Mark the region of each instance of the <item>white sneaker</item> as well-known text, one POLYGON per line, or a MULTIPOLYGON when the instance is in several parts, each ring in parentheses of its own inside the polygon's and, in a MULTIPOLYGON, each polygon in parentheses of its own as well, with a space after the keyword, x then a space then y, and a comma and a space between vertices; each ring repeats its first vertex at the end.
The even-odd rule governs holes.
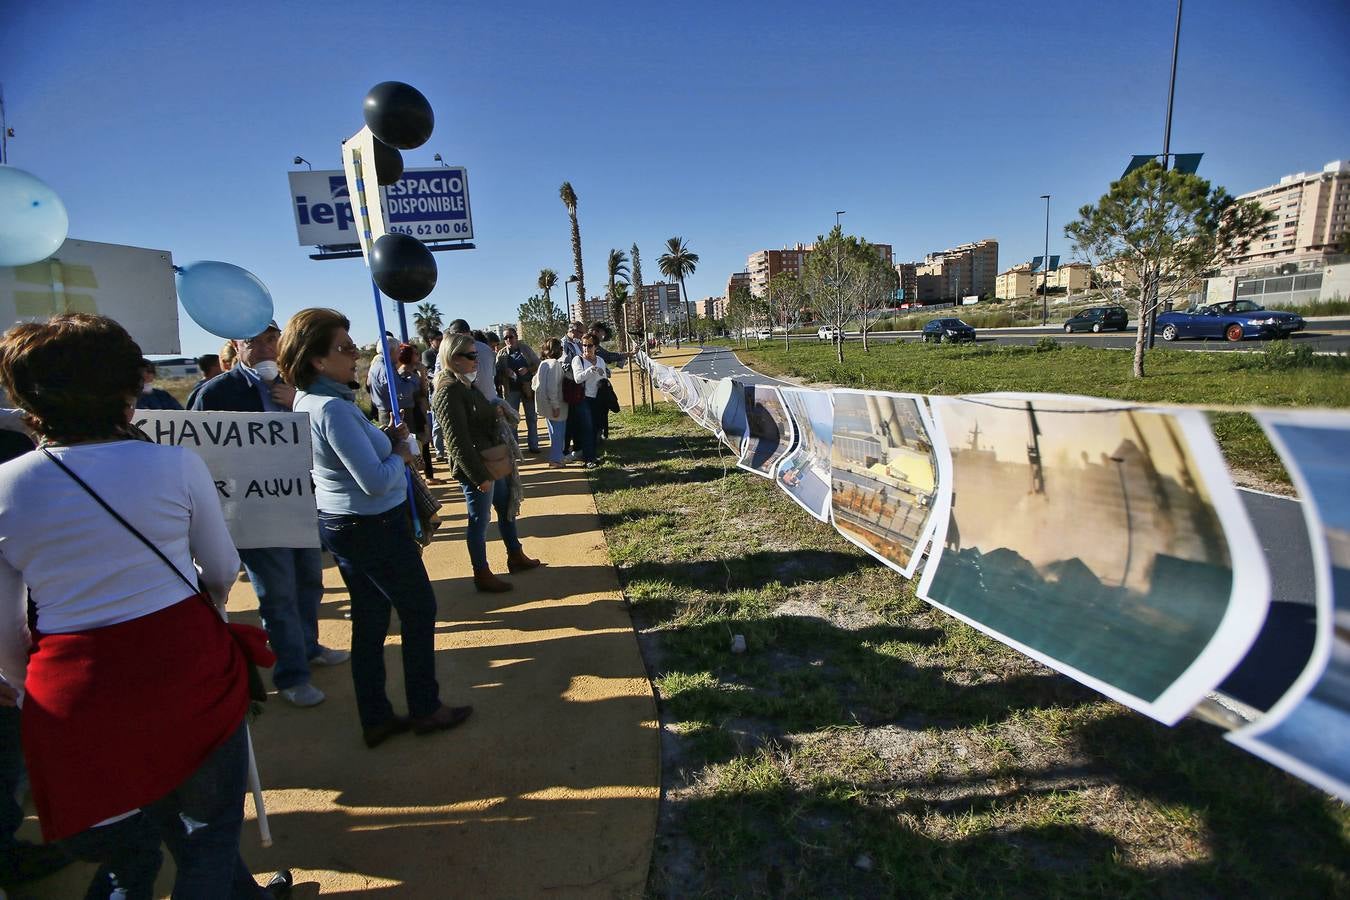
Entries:
POLYGON ((579 457, 578 453, 574 452, 564 454, 563 459, 563 463, 569 463, 577 461, 579 457))
POLYGON ((301 708, 312 707, 324 702, 327 696, 320 690, 309 682, 295 687, 281 690, 280 694, 291 704, 301 708))
POLYGON ((350 652, 334 648, 329 648, 321 647, 319 652, 308 660, 310 666, 334 666, 339 665, 348 661, 350 657, 350 652))

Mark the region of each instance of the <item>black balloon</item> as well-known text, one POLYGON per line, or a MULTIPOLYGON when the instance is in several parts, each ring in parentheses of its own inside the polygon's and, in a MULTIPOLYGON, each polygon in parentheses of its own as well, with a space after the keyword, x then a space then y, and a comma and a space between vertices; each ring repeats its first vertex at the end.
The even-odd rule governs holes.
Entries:
POLYGON ((389 233, 377 238, 372 249, 370 267, 373 280, 383 293, 398 302, 407 303, 420 301, 430 294, 437 282, 437 266, 431 251, 419 240, 409 235, 389 233))
POLYGON ((408 84, 394 81, 386 81, 375 85, 365 97, 363 109, 366 124, 377 139, 395 148, 407 150, 421 146, 430 138, 434 125, 434 115, 430 104, 422 93, 408 84))
POLYGON ((375 163, 378 185, 389 185, 399 181, 404 169, 404 163, 400 152, 396 149, 377 139, 374 141, 375 163))

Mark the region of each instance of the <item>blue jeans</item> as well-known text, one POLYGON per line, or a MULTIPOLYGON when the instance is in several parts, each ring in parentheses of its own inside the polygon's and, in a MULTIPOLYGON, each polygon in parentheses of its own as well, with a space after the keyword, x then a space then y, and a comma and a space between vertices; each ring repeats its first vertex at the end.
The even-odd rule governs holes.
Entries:
POLYGON ((440 425, 433 412, 428 411, 428 417, 430 425, 431 445, 436 454, 440 456, 445 456, 444 440, 440 425))
POLYGON ((320 537, 325 548, 334 556, 351 598, 352 639, 351 669, 361 727, 368 729, 383 724, 395 716, 385 689, 384 647, 393 609, 398 611, 401 633, 401 653, 408 713, 416 718, 430 715, 441 706, 434 659, 434 633, 437 609, 436 598, 411 531, 411 514, 406 501, 387 512, 368 516, 319 512, 320 537))
POLYGON ((518 413, 523 405, 524 412, 523 416, 527 426, 527 448, 532 451, 539 451, 537 424, 537 417, 534 394, 527 397, 517 391, 512 391, 507 393, 505 398, 507 406, 518 413))
POLYGON ((567 420, 558 420, 546 419, 547 423, 550 443, 550 462, 561 463, 564 449, 567 420))
POLYGON ((259 612, 277 661, 272 673, 273 686, 281 690, 308 683, 310 679, 308 660, 319 653, 317 615, 323 592, 321 552, 316 548, 266 548, 262 549, 240 549, 239 554, 259 602, 259 612))
POLYGON ((468 522, 466 528, 466 539, 473 568, 477 571, 488 567, 486 547, 487 532, 493 506, 497 509, 499 530, 503 541, 509 552, 521 549, 514 520, 508 520, 505 516, 510 500, 510 487, 508 477, 495 480, 491 493, 479 491, 476 485, 461 481, 460 484, 466 500, 468 522))
POLYGON ((145 807, 140 813, 106 826, 91 828, 64 841, 66 847, 75 858, 101 864, 85 898, 125 897, 129 900, 149 900, 153 895, 153 885, 162 860, 161 839, 173 857, 177 868, 172 897, 208 900, 232 898, 266 898, 270 896, 253 878, 238 852, 243 821, 243 799, 247 786, 247 733, 242 721, 235 733, 215 750, 194 773, 166 796, 145 807))
POLYGON ((585 398, 579 403, 569 406, 569 420, 573 433, 573 440, 585 462, 596 462, 596 437, 593 410, 592 398, 585 398))

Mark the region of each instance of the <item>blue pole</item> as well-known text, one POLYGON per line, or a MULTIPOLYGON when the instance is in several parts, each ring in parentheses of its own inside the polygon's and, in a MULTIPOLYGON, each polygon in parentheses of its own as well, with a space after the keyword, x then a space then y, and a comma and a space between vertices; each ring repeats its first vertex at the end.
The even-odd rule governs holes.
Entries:
MULTIPOLYGON (((389 395, 391 424, 396 428, 402 423, 397 396, 396 372, 385 335, 386 330, 381 295, 378 287, 372 278, 372 288, 379 332, 378 339, 383 350, 381 354, 384 360, 389 395)), ((411 471, 405 471, 406 487, 415 537, 421 539, 422 530, 416 514, 416 504, 411 471)))

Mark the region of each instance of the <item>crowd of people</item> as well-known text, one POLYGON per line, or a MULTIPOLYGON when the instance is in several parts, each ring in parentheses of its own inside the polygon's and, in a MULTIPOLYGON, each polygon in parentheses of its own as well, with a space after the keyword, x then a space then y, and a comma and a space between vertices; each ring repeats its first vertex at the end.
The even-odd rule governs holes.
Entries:
POLYGON ((176 862, 174 897, 286 897, 292 889, 289 871, 260 887, 238 854, 249 752, 245 713, 260 688, 249 673, 268 666, 279 697, 299 708, 315 707, 327 698, 311 681, 312 668, 349 663, 362 739, 371 749, 404 732, 431 736, 468 720, 473 707, 443 702, 433 655, 437 604, 416 537, 415 468, 432 484, 439 461, 466 500, 466 546, 477 590, 495 593, 513 589, 488 565, 487 540, 494 510, 510 574, 543 565, 525 552, 516 524, 522 501, 520 458, 543 452, 538 417, 545 419, 550 466, 597 465, 610 411, 618 411, 608 369, 625 358, 600 346, 611 335, 603 325, 572 323, 567 334, 527 346, 514 329, 484 334, 457 318, 443 334, 424 334, 425 352, 384 335, 365 380, 375 422, 357 405, 359 352, 345 315, 315 307, 199 360, 203 376, 187 397, 190 410, 308 414, 319 546, 330 554, 350 595, 351 650, 324 647, 317 636, 323 561, 320 548, 235 548, 214 482, 201 459, 188 449, 153 443, 132 424, 135 410, 182 408, 155 383, 154 368, 121 325, 99 316, 72 313, 13 328, 0 337, 0 383, 17 409, 0 412, 0 885, 79 859, 99 864, 86 897, 150 897, 165 845, 176 862), (398 612, 406 713, 398 713, 387 695, 384 648, 393 610, 398 612), (223 605, 242 567, 257 599, 263 630, 227 623, 223 605), (14 837, 23 815, 12 801, 26 768, 46 845, 25 845, 14 837))

